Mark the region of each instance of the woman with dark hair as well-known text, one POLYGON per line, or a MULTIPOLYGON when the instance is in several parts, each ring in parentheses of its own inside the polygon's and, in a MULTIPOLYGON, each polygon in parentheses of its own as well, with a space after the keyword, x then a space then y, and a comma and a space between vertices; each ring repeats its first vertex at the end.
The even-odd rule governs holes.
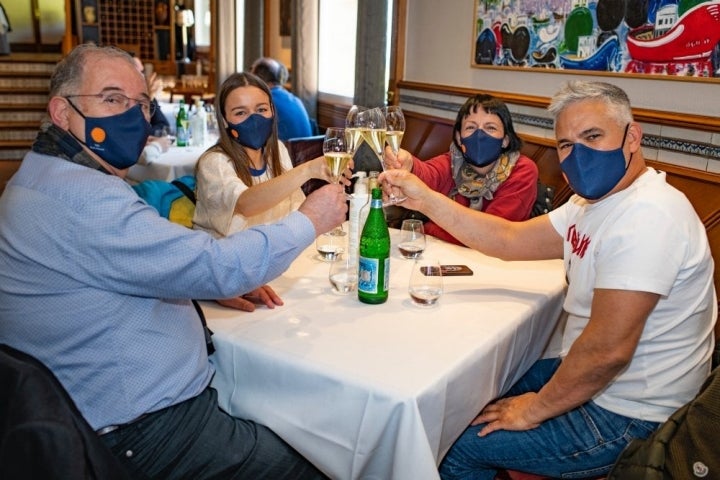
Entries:
MULTIPOLYGON (((534 161, 520 153, 522 141, 514 130, 510 113, 503 101, 486 94, 478 94, 469 98, 458 112, 453 131, 453 141, 448 152, 425 161, 421 161, 405 150, 400 149, 396 157, 388 147, 385 151, 385 161, 388 168, 403 168, 412 172, 434 190, 445 194, 464 206, 515 221, 525 220, 529 217, 537 196, 538 170, 534 161)), ((457 239, 433 222, 429 220, 425 225, 425 232, 452 243, 461 244, 457 239)))
POLYGON ((218 143, 202 154, 196 168, 197 183, 196 194, 197 201, 193 221, 194 228, 207 231, 216 237, 223 237, 255 225, 271 223, 279 220, 298 208, 305 198, 301 187, 307 180, 315 178, 330 181, 330 172, 322 156, 293 168, 287 148, 278 139, 276 110, 268 87, 264 81, 250 73, 233 73, 222 85, 216 97, 215 110, 220 133, 218 143))

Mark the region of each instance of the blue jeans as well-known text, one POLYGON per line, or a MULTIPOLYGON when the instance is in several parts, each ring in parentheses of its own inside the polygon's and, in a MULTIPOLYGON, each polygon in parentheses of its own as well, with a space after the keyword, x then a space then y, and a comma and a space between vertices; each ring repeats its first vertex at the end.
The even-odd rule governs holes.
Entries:
POLYGON ((134 478, 181 479, 280 479, 284 478, 303 479, 326 479, 323 474, 269 429, 253 422, 232 417, 218 407, 216 390, 209 388, 196 397, 148 415, 137 421, 100 437, 116 456, 123 462, 134 478))
MULTIPOLYGON (((535 429, 523 431, 496 431, 484 437, 476 435, 485 424, 468 427, 451 448, 440 466, 440 475, 445 480, 454 479, 493 480, 498 469, 515 470, 557 478, 580 478, 595 477, 608 473, 616 459, 628 443, 635 438, 646 438, 658 427, 658 423, 634 419, 613 413, 598 406, 591 401, 560 416, 547 420, 535 429)), ((544 359, 535 363, 530 369, 508 392, 505 396, 514 396, 530 391, 537 392, 552 376, 560 364, 560 359, 544 359)))

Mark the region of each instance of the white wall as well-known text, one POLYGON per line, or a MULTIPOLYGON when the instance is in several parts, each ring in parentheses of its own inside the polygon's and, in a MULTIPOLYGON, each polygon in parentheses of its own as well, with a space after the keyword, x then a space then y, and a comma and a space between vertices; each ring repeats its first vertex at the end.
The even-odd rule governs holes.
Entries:
POLYGON ((434 84, 483 89, 494 91, 550 97, 562 82, 575 78, 598 79, 616 84, 625 90, 630 97, 634 107, 671 112, 713 116, 720 116, 720 79, 713 81, 662 80, 622 75, 585 75, 539 72, 531 70, 523 71, 474 68, 470 66, 473 44, 474 0, 408 0, 408 27, 406 49, 405 80, 434 84))

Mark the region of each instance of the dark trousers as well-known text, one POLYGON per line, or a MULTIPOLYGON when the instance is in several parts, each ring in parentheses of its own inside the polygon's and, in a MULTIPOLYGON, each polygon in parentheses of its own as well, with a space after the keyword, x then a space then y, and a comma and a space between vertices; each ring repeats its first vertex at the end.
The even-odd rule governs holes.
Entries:
POLYGON ((217 391, 208 387, 203 393, 194 398, 151 414, 101 437, 111 450, 134 474, 159 479, 313 479, 325 478, 322 473, 269 429, 254 422, 233 417, 220 409, 217 402, 217 391))

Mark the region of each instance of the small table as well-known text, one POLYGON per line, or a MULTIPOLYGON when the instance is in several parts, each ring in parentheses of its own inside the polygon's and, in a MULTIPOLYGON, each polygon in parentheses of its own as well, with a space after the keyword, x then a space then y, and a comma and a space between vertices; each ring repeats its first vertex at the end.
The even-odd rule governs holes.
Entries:
POLYGON ((446 264, 467 264, 474 272, 474 276, 444 278, 445 293, 436 307, 426 309, 412 305, 407 292, 411 262, 402 258, 396 250, 399 231, 391 228, 392 247, 389 301, 380 305, 360 304, 355 293, 344 297, 332 293, 328 278, 329 264, 318 260, 314 244, 304 251, 281 277, 270 283, 286 304, 271 310, 261 306, 252 314, 225 308, 211 301, 202 304, 216 349, 211 361, 217 366, 213 386, 218 390, 220 406, 230 413, 268 426, 330 477, 340 479, 373 478, 381 479, 438 480, 437 463, 482 407, 508 389, 544 351, 559 319, 566 285, 562 261, 506 262, 429 237, 426 253, 446 264))
POLYGON ((147 180, 160 180, 171 181, 179 177, 186 175, 194 175, 195 171, 195 166, 201 154, 206 150, 207 146, 196 146, 180 147, 173 145, 168 151, 161 154, 157 159, 150 163, 145 165, 137 164, 130 167, 126 179, 132 183, 137 183, 147 180))

